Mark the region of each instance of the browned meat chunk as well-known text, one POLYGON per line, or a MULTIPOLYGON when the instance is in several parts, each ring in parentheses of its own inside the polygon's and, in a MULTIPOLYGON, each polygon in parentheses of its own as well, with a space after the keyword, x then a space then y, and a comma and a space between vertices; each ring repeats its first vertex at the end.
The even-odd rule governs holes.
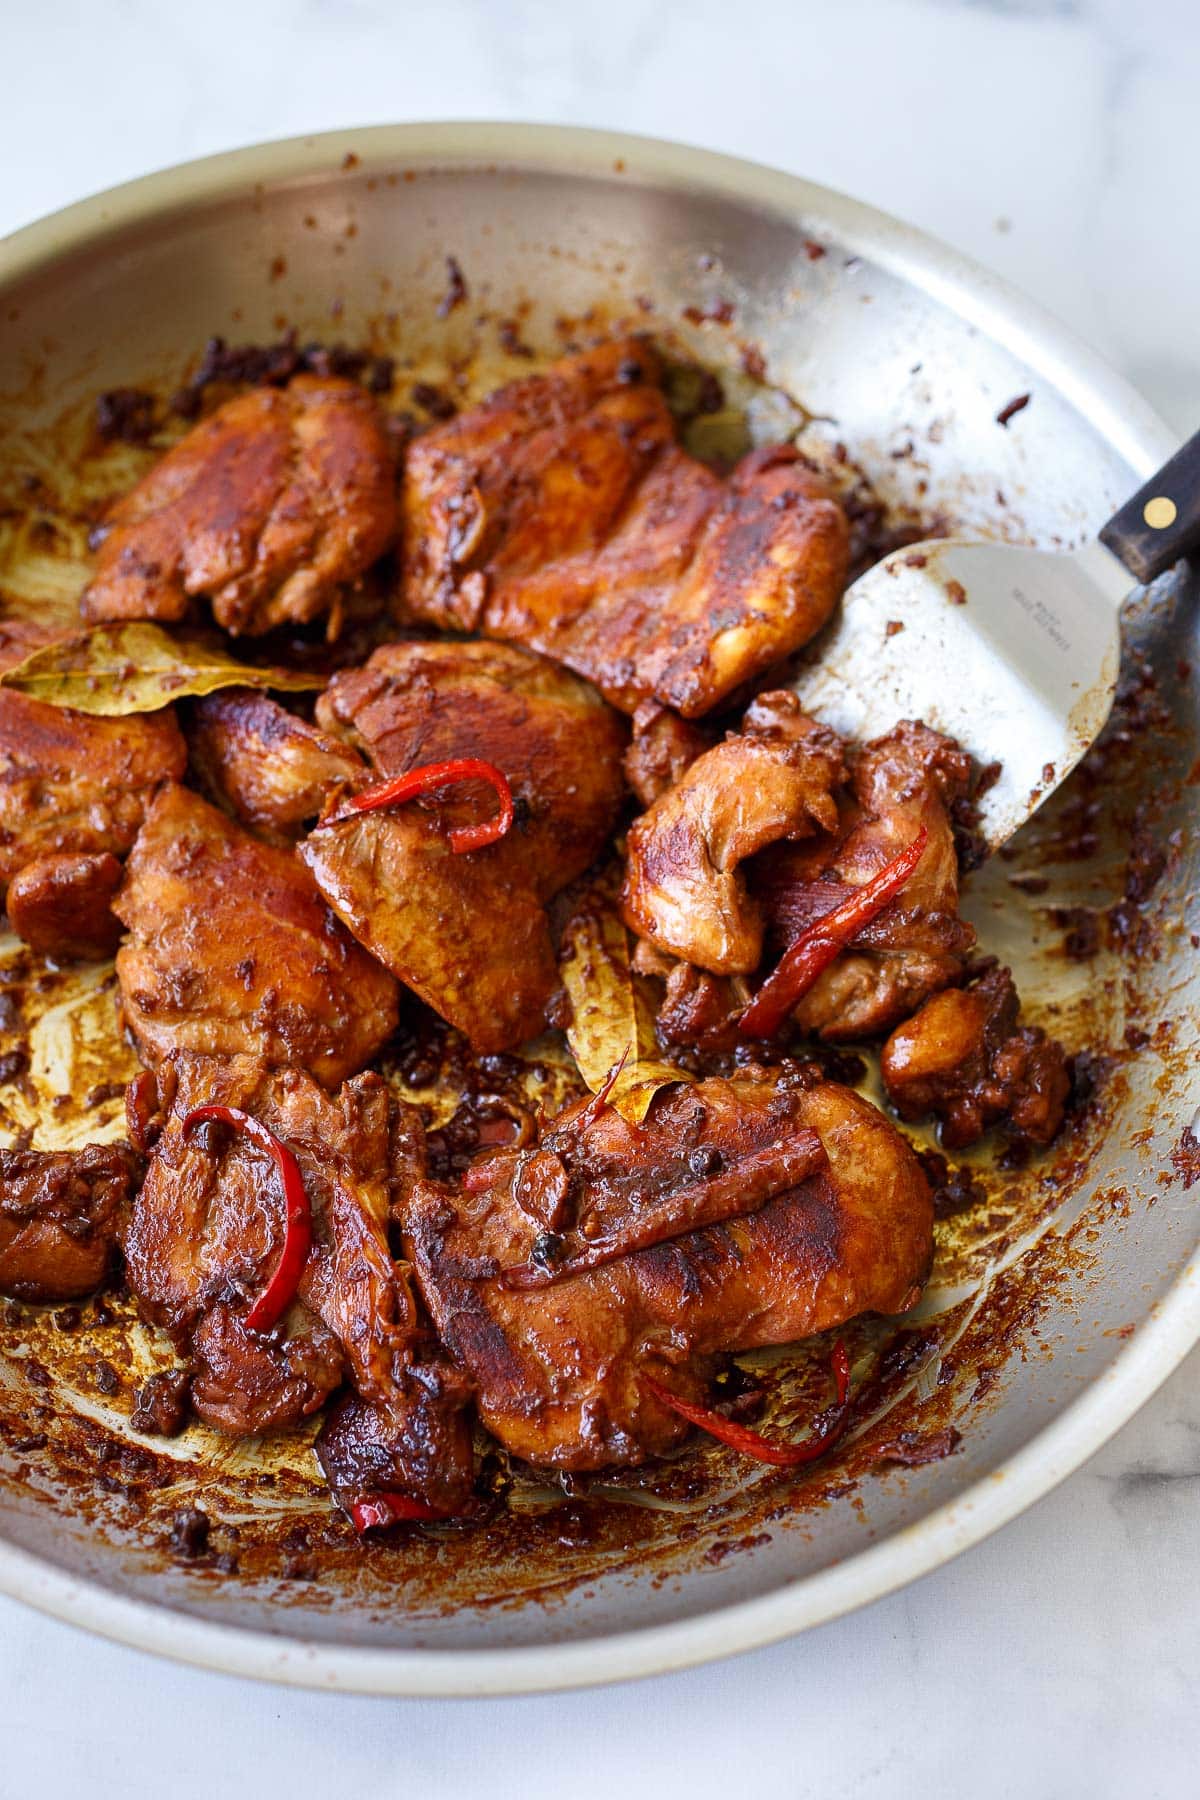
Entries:
POLYGON ((0 892, 29 863, 44 857, 111 854, 122 857, 134 841, 155 788, 164 781, 181 779, 186 765, 186 748, 172 712, 124 718, 91 716, 38 701, 14 690, 0 689, 0 892))
POLYGON ((386 1236, 391 1209, 424 1161, 418 1115, 394 1101, 379 1076, 361 1075, 331 1097, 298 1070, 272 1071, 255 1058, 214 1059, 180 1055, 169 1058, 159 1074, 159 1111, 165 1120, 126 1237, 129 1279, 145 1317, 166 1330, 197 1368, 191 1398, 202 1419, 239 1435, 293 1422, 315 1410, 348 1377, 392 1455, 387 1485, 414 1487, 440 1511, 455 1510, 470 1489, 471 1461, 461 1382, 423 1353, 425 1336, 404 1268, 393 1261, 386 1236), (244 1322, 249 1299, 282 1254, 284 1205, 274 1164, 250 1139, 219 1122, 202 1124, 186 1138, 181 1123, 196 1105, 235 1106, 264 1124, 297 1157, 312 1215, 313 1244, 291 1308, 270 1334, 253 1331, 244 1322), (426 1453, 434 1441, 441 1452, 436 1464, 426 1453))
POLYGON ((711 744, 711 736, 695 723, 683 719, 655 701, 641 703, 633 717, 633 737, 624 761, 626 780, 639 801, 648 808, 674 785, 711 744))
POLYGON ((193 767, 213 798, 259 834, 276 843, 294 840, 316 818, 329 794, 340 784, 348 784, 363 776, 363 763, 348 747, 289 711, 265 694, 239 689, 210 695, 196 705, 188 737, 193 767))
POLYGON ((715 1355, 797 1340, 865 1311, 898 1312, 916 1300, 932 1249, 932 1206, 928 1184, 910 1147, 873 1107, 845 1088, 749 1069, 731 1080, 712 1079, 661 1093, 640 1129, 592 1103, 561 1114, 537 1151, 502 1151, 469 1169, 460 1194, 426 1181, 413 1188, 405 1236, 419 1285, 446 1347, 474 1383, 483 1422, 511 1452, 536 1463, 577 1470, 641 1461, 678 1443, 688 1429, 645 1390, 639 1376, 649 1372, 683 1394, 701 1392, 715 1355))
POLYGON ((839 813, 833 791, 845 780, 841 743, 834 734, 805 717, 792 693, 763 695, 749 711, 742 730, 699 757, 630 830, 622 905, 628 926, 661 951, 716 974, 749 974, 758 967, 763 951, 764 920, 761 906, 749 891, 740 865, 773 843, 835 832, 839 813))
POLYGON ((948 807, 967 790, 970 760, 952 741, 919 724, 905 722, 858 753, 837 836, 801 846, 779 846, 766 853, 756 870, 754 884, 780 945, 787 945, 909 846, 923 825, 929 840, 916 871, 903 890, 813 984, 792 1015, 800 1029, 836 1043, 881 1037, 932 993, 961 979, 965 956, 975 942, 974 929, 958 917, 958 863, 948 807))
POLYGON ((470 1496, 473 1471, 473 1453, 469 1387, 459 1372, 443 1361, 433 1358, 407 1366, 401 1391, 386 1402, 368 1403, 354 1393, 344 1394, 330 1410, 314 1446, 332 1493, 348 1511, 355 1500, 377 1493, 395 1494, 419 1500, 431 1515, 450 1516, 463 1511, 470 1496))
POLYGON ((331 635, 337 628, 342 590, 365 572, 391 545, 397 529, 394 464, 382 418, 373 399, 353 381, 298 375, 285 389, 259 388, 230 400, 192 430, 109 511, 93 579, 81 598, 81 612, 88 621, 127 619, 181 620, 197 596, 209 597, 216 622, 233 634, 258 634, 284 623, 304 623, 329 614, 331 635))
POLYGON ((477 757, 496 765, 510 781, 517 819, 502 841, 455 855, 446 837, 449 827, 486 818, 497 802, 483 782, 458 784, 424 800, 322 826, 305 840, 299 851, 330 906, 377 958, 483 1052, 519 1044, 543 1029, 545 1004, 559 981, 545 903, 597 858, 615 823, 622 796, 623 724, 587 685, 539 658, 511 647, 478 643, 397 643, 379 649, 363 668, 336 676, 318 706, 318 720, 326 728, 348 730, 383 776, 395 776, 417 765, 462 757, 477 757))
POLYGON ((840 596, 847 572, 848 529, 840 507, 788 446, 752 452, 725 482, 677 445, 656 356, 642 341, 628 338, 561 361, 542 374, 507 385, 483 403, 420 437, 410 449, 405 476, 403 615, 521 643, 587 676, 623 711, 651 697, 689 717, 697 717, 806 642, 826 620, 840 596))
POLYGON ((141 1167, 141 1160, 126 1144, 90 1145, 79 1151, 0 1150, 0 1292, 32 1301, 70 1300, 91 1293, 103 1283, 110 1270, 112 1255, 141 1167))
POLYGON ((329 912, 295 853, 260 843, 191 791, 173 784, 152 803, 113 908, 131 935, 116 957, 123 1012, 145 1055, 154 1060, 177 1048, 217 1055, 247 1052, 279 1065, 294 1063, 331 1087, 364 1066, 392 1033, 399 1017, 394 979, 355 944, 329 912))
POLYGON ((659 971, 665 980, 664 997, 656 1017, 656 1034, 665 1045, 692 1045, 707 1038, 713 1045, 730 1041, 736 1017, 751 998, 750 986, 743 978, 718 977, 687 962, 677 962, 659 971))
POLYGON ((1038 1028, 1020 1025, 1018 999, 1009 970, 996 968, 966 988, 946 990, 931 997, 913 1017, 893 1031, 883 1050, 882 1069, 887 1094, 902 1118, 913 1121, 931 1114, 941 1121, 941 1141, 955 1150, 974 1142, 992 1126, 1003 1121, 1015 1136, 1043 1146, 1052 1140, 1060 1128, 1070 1087, 1063 1047, 1038 1028))
POLYGON ((318 1410, 341 1385, 346 1371, 341 1346, 319 1317, 301 1305, 293 1306, 280 1344, 248 1330, 240 1313, 224 1301, 215 1300, 193 1323, 189 1332, 172 1333, 178 1348, 192 1362, 191 1399, 196 1415, 209 1425, 232 1436, 249 1436, 293 1425, 318 1410))
POLYGON ((110 906, 122 878, 121 864, 110 852, 49 855, 26 864, 8 885, 7 912, 13 931, 39 953, 59 959, 102 959, 115 953, 122 929, 110 906))

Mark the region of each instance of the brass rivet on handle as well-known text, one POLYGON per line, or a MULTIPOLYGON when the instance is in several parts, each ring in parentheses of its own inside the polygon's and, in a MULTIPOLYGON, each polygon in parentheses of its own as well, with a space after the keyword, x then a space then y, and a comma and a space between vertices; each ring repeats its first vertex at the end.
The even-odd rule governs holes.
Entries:
POLYGON ((1143 509, 1143 517, 1146 525, 1154 529, 1165 529, 1175 522, 1177 515, 1177 508, 1175 502, 1166 496, 1156 496, 1147 501, 1143 509))

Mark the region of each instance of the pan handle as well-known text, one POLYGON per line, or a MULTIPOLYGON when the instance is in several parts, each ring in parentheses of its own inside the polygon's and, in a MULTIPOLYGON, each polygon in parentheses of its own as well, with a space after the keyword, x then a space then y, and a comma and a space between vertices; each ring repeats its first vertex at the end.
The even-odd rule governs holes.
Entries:
POLYGON ((1200 546, 1200 433, 1196 434, 1129 500, 1112 517, 1099 533, 1100 539, 1141 583, 1149 582, 1200 546))

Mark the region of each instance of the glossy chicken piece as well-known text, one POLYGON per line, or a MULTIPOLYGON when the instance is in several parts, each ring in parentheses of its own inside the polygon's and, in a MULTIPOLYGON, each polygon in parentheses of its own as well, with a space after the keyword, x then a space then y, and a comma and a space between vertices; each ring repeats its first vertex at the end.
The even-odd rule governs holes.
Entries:
POLYGON ((121 926, 110 907, 122 878, 122 866, 110 852, 55 855, 38 858, 23 867, 9 885, 6 904, 9 922, 14 932, 38 953, 60 960, 100 960, 113 955, 121 938, 121 926))
POLYGON ((961 979, 966 955, 975 943, 974 929, 958 917, 958 863, 949 807, 968 790, 969 758, 950 740, 917 723, 905 722, 858 753, 836 838, 770 850, 755 870, 755 887, 780 945, 786 945, 847 897, 847 888, 862 885, 911 844, 923 826, 929 839, 916 870, 900 894, 817 979, 792 1014, 799 1029, 835 1043, 882 1037, 932 993, 961 979))
POLYGON ((617 706, 630 713, 651 697, 690 718, 700 716, 808 640, 826 620, 840 595, 847 573, 848 529, 841 509, 788 446, 752 452, 725 482, 677 445, 654 351, 639 339, 626 339, 562 360, 543 373, 508 385, 477 407, 420 437, 408 453, 404 493, 405 560, 400 595, 401 616, 525 644, 586 676, 617 706))
POLYGON ((205 697, 194 709, 188 739, 193 768, 211 797, 258 834, 277 844, 295 840, 305 825, 314 821, 334 789, 360 780, 365 772, 361 759, 336 739, 287 710, 267 695, 239 688, 205 697))
POLYGON ((802 714, 794 694, 781 692, 760 696, 748 713, 742 729, 700 756, 630 829, 621 906, 628 926, 660 951, 718 975, 749 974, 759 966, 763 950, 764 918, 761 906, 748 889, 741 864, 774 843, 836 832, 839 817, 835 791, 846 778, 840 739, 802 714))
POLYGON ((795 1067, 789 1076, 755 1069, 662 1093, 641 1129, 591 1102, 560 1115, 536 1152, 504 1151, 470 1168, 458 1194, 428 1181, 415 1186, 406 1221, 406 1244, 424 1297, 446 1347, 474 1383, 481 1419, 510 1452, 537 1463, 576 1471, 638 1462, 678 1444, 689 1428, 650 1396, 640 1380, 645 1371, 688 1398, 701 1394, 717 1355, 802 1339, 865 1311, 898 1312, 917 1299, 932 1250, 932 1206, 928 1183, 911 1148, 876 1110, 848 1089, 806 1079, 795 1067), (597 1244, 657 1219, 663 1240, 571 1275, 570 1263, 597 1244), (696 1229, 663 1229, 673 1208, 697 1220, 696 1229), (527 1286, 529 1267, 545 1270, 542 1286, 527 1286))
POLYGON ((77 1151, 0 1150, 0 1293, 36 1302, 77 1299, 101 1287, 110 1271, 113 1254, 141 1168, 141 1160, 126 1144, 92 1145, 77 1151))
POLYGON ((656 1032, 663 1044, 684 1046, 707 1040, 710 1045, 732 1046, 736 1039, 736 1018, 751 998, 751 985, 743 978, 717 976, 686 962, 674 962, 660 971, 665 983, 663 1000, 656 1016, 656 1032))
POLYGON ((298 1070, 273 1071, 254 1058, 215 1059, 172 1056, 159 1073, 158 1109, 163 1122, 125 1242, 129 1278, 144 1316, 170 1333, 179 1350, 198 1364, 191 1395, 199 1416, 221 1429, 241 1434, 289 1423, 313 1411, 347 1377, 392 1447, 391 1486, 420 1475, 424 1497, 448 1511, 469 1491, 471 1467, 461 1388, 452 1373, 421 1364, 422 1330, 405 1270, 391 1258, 386 1235, 391 1208, 423 1162, 417 1115, 393 1100, 378 1075, 363 1075, 330 1096, 298 1070), (243 1322, 247 1305, 282 1249, 283 1201, 274 1165, 250 1140, 219 1123, 203 1124, 186 1138, 181 1125, 191 1109, 207 1103, 237 1107, 267 1126, 297 1157, 312 1215, 313 1243, 294 1303, 271 1334, 252 1333, 243 1322), (430 1466, 424 1450, 432 1435, 446 1453, 439 1467, 430 1466))
POLYGON ((903 1119, 913 1121, 932 1115, 940 1121, 941 1142, 954 1150, 975 1142, 990 1127, 1001 1122, 1017 1137, 1042 1146, 1052 1141, 1061 1126, 1070 1085, 1064 1048, 1038 1028, 1020 1025, 1018 998, 1008 969, 994 969, 969 986, 934 994, 913 1017, 895 1029, 883 1049, 882 1069, 887 1095, 903 1119))
MULTIPOLYGON (((109 719, 58 708, 7 689, 0 689, 0 886, 13 930, 40 953, 64 960, 102 958, 113 954, 121 929, 109 906, 121 872, 116 858, 127 851, 140 827, 151 792, 160 781, 182 777, 187 754, 172 711, 148 717, 109 719)), ((0 670, 12 668, 57 635, 38 622, 13 616, 0 623, 0 670)))
POLYGON ((406 1365, 400 1392, 388 1400, 368 1403, 349 1391, 330 1408, 314 1446, 330 1489, 344 1509, 375 1493, 398 1494, 421 1502, 431 1516, 450 1517, 465 1510, 470 1498, 473 1474, 473 1452, 469 1387, 459 1372, 443 1360, 433 1355, 406 1365))
POLYGON ((679 780, 687 770, 712 744, 712 735, 693 722, 685 720, 656 701, 640 703, 632 721, 633 737, 624 759, 625 776, 630 787, 644 807, 649 808, 679 780))
POLYGON ((80 602, 87 621, 131 619, 181 620, 197 597, 210 598, 216 622, 233 634, 259 634, 283 623, 302 624, 329 615, 331 636, 336 634, 343 589, 362 575, 393 543, 397 522, 394 463, 381 414, 372 398, 353 381, 300 375, 284 389, 260 387, 227 401, 174 446, 110 511, 103 530, 94 575, 80 602))
POLYGON ((493 792, 482 782, 458 784, 437 795, 320 827, 299 848, 328 903, 373 955, 482 1051, 499 1051, 536 1035, 559 977, 545 907, 552 896, 591 865, 608 840, 621 804, 624 725, 587 685, 543 660, 507 645, 444 643, 392 643, 375 652, 364 668, 336 675, 317 707, 320 725, 347 733, 385 777, 419 765, 460 757, 479 757, 499 767, 511 785, 518 816, 506 836, 491 846, 454 855, 447 838, 449 827, 489 817, 497 805, 493 792))
POLYGON ((81 852, 126 853, 136 836, 152 793, 161 782, 182 777, 187 749, 171 712, 125 718, 97 717, 40 702, 14 690, 0 688, 0 885, 6 886, 19 869, 37 856, 81 852))
POLYGON ((393 978, 359 948, 331 915, 295 853, 261 843, 187 788, 172 785, 155 798, 131 856, 114 909, 131 934, 116 958, 123 1014, 144 1055, 153 1061, 178 1048, 210 1055, 257 1054, 276 1065, 296 1065, 331 1087, 364 1066, 394 1031, 399 1011, 393 978))

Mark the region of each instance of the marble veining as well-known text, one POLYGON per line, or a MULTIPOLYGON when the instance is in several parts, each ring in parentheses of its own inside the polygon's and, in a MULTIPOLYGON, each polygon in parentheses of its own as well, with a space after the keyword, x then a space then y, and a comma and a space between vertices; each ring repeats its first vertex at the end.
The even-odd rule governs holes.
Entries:
MULTIPOLYGON (((202 8, 176 0, 0 0, 5 99, 0 107, 0 231, 145 169, 264 137, 406 117, 544 118, 603 124, 700 142, 775 163, 862 196, 947 238, 1034 294, 1123 369, 1182 435, 1200 422, 1200 358, 1194 329, 1200 250, 1195 189, 1200 12, 1194 0, 765 0, 609 0, 603 7, 552 0, 210 0, 202 8)), ((998 1537, 868 1611, 740 1661, 608 1692, 506 1702, 386 1703, 278 1692, 152 1662, 0 1601, 0 1686, 9 1723, 0 1760, 0 1795, 117 1795, 145 1766, 180 1800, 258 1785, 351 1795, 611 1795, 697 1800, 746 1791, 850 1800, 938 1793, 1037 1800, 1195 1794, 1199 1735, 1194 1672, 1200 1660, 1200 1351, 1090 1464, 998 1537)))

